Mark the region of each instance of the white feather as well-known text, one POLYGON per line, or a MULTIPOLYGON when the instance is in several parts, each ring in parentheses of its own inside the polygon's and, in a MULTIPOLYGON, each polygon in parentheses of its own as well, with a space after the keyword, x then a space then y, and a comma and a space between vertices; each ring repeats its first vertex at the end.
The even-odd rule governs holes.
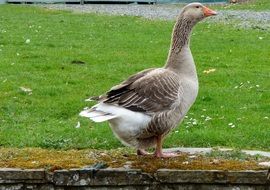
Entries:
POLYGON ((101 111, 90 109, 86 109, 88 110, 84 110, 78 115, 85 117, 86 117, 96 122, 102 122, 115 118, 116 116, 109 113, 108 113, 101 111))
POLYGON ((80 113, 81 116, 87 117, 96 122, 110 121, 109 122, 111 127, 114 133, 124 144, 129 145, 133 145, 137 144, 136 137, 137 136, 141 133, 141 131, 147 127, 149 122, 151 121, 151 117, 145 114, 129 110, 122 107, 111 105, 104 103, 99 103, 94 106, 90 109, 85 110, 80 113))
POLYGON ((110 120, 109 121, 111 127, 114 133, 119 140, 124 144, 131 146, 136 146, 137 142, 137 138, 141 133, 148 125, 151 120, 151 117, 145 114, 129 110, 122 107, 107 104, 103 103, 99 103, 101 104, 97 104, 96 110, 101 110, 105 112, 110 113, 116 116, 114 119, 110 120))
POLYGON ((85 99, 86 102, 90 102, 94 100, 91 99, 91 97, 87 99, 85 99))

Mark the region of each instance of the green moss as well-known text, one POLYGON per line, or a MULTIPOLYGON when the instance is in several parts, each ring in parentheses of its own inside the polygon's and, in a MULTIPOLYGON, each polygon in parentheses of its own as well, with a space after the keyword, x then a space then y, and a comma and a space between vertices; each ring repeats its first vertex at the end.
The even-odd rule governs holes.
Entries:
POLYGON ((170 158, 156 158, 150 155, 148 156, 138 156, 131 153, 131 150, 127 149, 120 149, 107 151, 89 150, 70 150, 64 151, 35 148, 18 149, 2 148, 0 150, 0 167, 23 168, 44 168, 50 170, 64 169, 77 168, 81 168, 98 163, 103 163, 109 167, 113 168, 128 167, 138 169, 142 169, 142 171, 151 173, 162 168, 188 170, 258 170, 263 168, 257 164, 256 160, 250 158, 245 160, 237 160, 229 158, 215 159, 217 158, 198 155, 190 155, 182 152, 178 157, 170 158))

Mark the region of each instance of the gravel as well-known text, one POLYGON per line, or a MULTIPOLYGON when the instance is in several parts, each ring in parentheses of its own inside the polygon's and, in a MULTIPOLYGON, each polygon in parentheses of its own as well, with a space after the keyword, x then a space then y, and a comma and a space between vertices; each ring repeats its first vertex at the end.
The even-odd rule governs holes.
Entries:
MULTIPOLYGON (((49 9, 66 10, 70 10, 78 13, 97 13, 113 15, 123 15, 137 16, 144 17, 148 19, 173 20, 175 19, 181 10, 180 5, 142 5, 130 4, 126 5, 112 4, 91 4, 81 5, 59 4, 49 4, 45 5, 38 5, 49 9)), ((223 10, 219 12, 218 16, 208 19, 208 22, 221 22, 227 24, 233 24, 238 27, 249 28, 270 29, 270 10, 268 11, 259 12, 248 10, 240 10, 236 11, 230 10, 223 10)))

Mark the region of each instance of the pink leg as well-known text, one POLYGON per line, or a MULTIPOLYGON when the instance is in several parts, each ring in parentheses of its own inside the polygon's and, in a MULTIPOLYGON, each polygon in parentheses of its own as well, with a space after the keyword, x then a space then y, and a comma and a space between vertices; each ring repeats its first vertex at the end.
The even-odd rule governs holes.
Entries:
POLYGON ((163 153, 162 150, 162 145, 163 141, 162 136, 157 136, 157 140, 156 149, 154 153, 155 158, 156 157, 163 158, 175 157, 179 155, 175 153, 163 153))
POLYGON ((143 149, 138 149, 137 151, 137 155, 142 156, 149 155, 149 153, 143 149))

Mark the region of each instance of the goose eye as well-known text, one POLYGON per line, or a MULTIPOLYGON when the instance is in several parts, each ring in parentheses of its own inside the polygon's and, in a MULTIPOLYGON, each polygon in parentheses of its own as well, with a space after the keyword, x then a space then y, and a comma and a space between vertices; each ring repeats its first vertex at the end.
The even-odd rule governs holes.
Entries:
POLYGON ((196 8, 199 8, 199 6, 196 6, 196 8))

